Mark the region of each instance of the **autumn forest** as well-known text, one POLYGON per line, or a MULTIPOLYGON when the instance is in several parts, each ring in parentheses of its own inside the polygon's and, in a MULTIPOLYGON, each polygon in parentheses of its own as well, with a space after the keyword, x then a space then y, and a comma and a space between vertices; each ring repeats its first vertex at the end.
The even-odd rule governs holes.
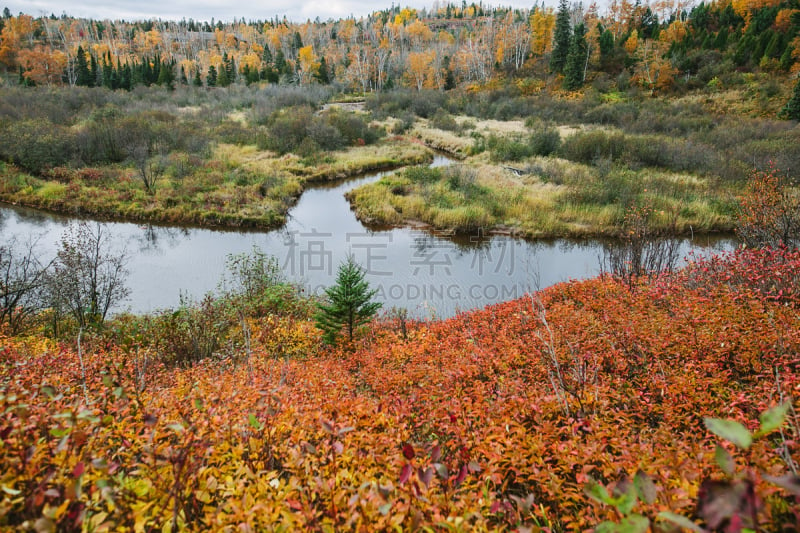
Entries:
POLYGON ((797 7, 791 2, 770 0, 761 2, 719 2, 697 5, 669 0, 648 3, 615 1, 601 11, 597 5, 561 4, 558 8, 535 5, 530 10, 449 4, 422 11, 396 8, 375 12, 367 18, 296 23, 285 20, 216 22, 176 21, 106 21, 54 17, 13 16, 7 11, 3 19, 0 62, 24 84, 86 86, 130 89, 138 85, 189 85, 222 87, 237 83, 337 84, 347 91, 371 92, 396 87, 451 89, 466 83, 483 84, 499 76, 516 77, 525 92, 534 92, 558 83, 571 91, 592 80, 662 92, 700 87, 716 78, 720 84, 736 72, 796 73, 800 49, 797 34, 797 7))
POLYGON ((789 532, 800 523, 800 92, 800 4, 797 0, 623 1, 586 5, 563 1, 524 9, 438 1, 424 10, 396 6, 341 20, 106 20, 5 12, 0 19, 0 512, 0 529, 19 531, 258 531, 789 532), (116 241, 108 222, 133 222, 141 228, 198 228, 264 234, 285 229, 304 194, 380 171, 338 196, 369 235, 409 227, 454 245, 470 240, 470 251, 500 236, 512 242, 594 242, 600 252, 595 274, 440 318, 377 299, 367 269, 350 252, 326 290, 311 294, 263 249, 227 255, 218 285, 203 296, 182 295, 166 310, 130 311, 130 252, 116 241), (51 249, 35 234, 9 233, 21 208, 69 217, 51 249), (713 237, 732 243, 724 249, 682 256, 682 243, 713 237))

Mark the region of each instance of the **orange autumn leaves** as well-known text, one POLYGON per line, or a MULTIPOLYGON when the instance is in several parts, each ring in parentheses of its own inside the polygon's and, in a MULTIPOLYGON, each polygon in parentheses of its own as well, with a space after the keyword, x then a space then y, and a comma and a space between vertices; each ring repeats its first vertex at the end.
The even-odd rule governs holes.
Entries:
MULTIPOLYGON (((469 530, 585 530, 614 515, 582 493, 590 478, 608 484, 642 469, 656 482, 656 499, 639 510, 652 516, 663 509, 691 516, 701 479, 719 474, 714 462, 714 437, 703 428, 703 416, 731 418, 748 423, 780 396, 793 399, 800 390, 798 347, 800 332, 796 287, 800 271, 800 254, 780 251, 744 251, 698 262, 676 274, 630 287, 605 278, 561 284, 530 297, 467 313, 442 322, 379 322, 354 353, 324 352, 285 322, 270 319, 253 323, 251 366, 242 359, 206 360, 188 369, 168 368, 109 337, 84 340, 82 357, 70 346, 3 338, 0 372, 0 526, 46 530, 94 529, 265 530, 280 524, 289 529, 411 529, 445 523, 469 530), (293 357, 275 358, 279 350, 293 357)), ((798 503, 773 486, 757 484, 765 508, 759 519, 764 530, 775 530, 798 510, 798 503)), ((772 442, 762 442, 750 454, 756 467, 773 476, 788 470, 772 442)), ((796 420, 785 429, 785 456, 798 460, 796 420)))

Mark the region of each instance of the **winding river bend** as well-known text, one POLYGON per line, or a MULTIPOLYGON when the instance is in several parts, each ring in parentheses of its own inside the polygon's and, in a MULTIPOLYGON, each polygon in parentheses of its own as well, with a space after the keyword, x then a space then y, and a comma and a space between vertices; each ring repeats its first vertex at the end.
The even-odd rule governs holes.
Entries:
MULTIPOLYGON (((559 240, 531 242, 504 236, 487 237, 479 234, 452 239, 411 228, 368 229, 357 220, 344 196, 346 191, 381 178, 385 171, 335 183, 309 186, 290 213, 288 223, 279 230, 268 232, 242 232, 138 225, 129 223, 109 223, 108 227, 117 243, 125 246, 130 256, 128 284, 132 294, 119 310, 145 312, 177 306, 181 295, 197 299, 216 288, 224 272, 226 255, 247 252, 256 246, 277 258, 287 276, 301 284, 307 292, 315 293, 332 284, 339 264, 350 252, 367 271, 367 277, 385 308, 404 307, 415 317, 448 317, 459 311, 519 297, 530 291, 570 279, 586 278, 598 274, 603 242, 559 240)), ((4 240, 13 235, 40 237, 39 243, 42 255, 53 256, 58 241, 71 218, 0 204, 0 227, 4 240)), ((734 245, 731 239, 703 237, 682 242, 682 252, 729 249, 734 245)), ((449 165, 449 158, 437 156, 432 165, 449 165)))

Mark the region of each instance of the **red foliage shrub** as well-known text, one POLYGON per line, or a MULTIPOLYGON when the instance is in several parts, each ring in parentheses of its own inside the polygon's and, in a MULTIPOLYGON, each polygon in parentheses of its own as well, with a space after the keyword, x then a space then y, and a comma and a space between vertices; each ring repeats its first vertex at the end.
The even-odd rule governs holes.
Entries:
POLYGON ((104 177, 103 171, 99 169, 95 168, 90 168, 86 167, 88 168, 83 168, 77 171, 78 176, 83 180, 88 183, 96 182, 101 181, 104 177))
MULTIPOLYGON (((524 526, 537 531, 583 531, 614 515, 582 494, 589 479, 612 484, 642 469, 656 482, 655 498, 639 511, 651 517, 663 509, 691 516, 702 481, 716 474, 713 437, 704 426, 703 417, 733 418, 749 425, 768 406, 800 392, 800 318, 795 287, 799 256, 789 251, 742 251, 718 258, 701 260, 687 269, 653 282, 642 280, 636 290, 607 278, 561 284, 530 297, 470 312, 442 322, 387 324, 352 354, 325 352, 314 358, 278 360, 257 339, 271 337, 253 332, 252 369, 206 361, 188 369, 164 369, 146 351, 107 345, 79 355, 73 348, 6 338, 0 356, 0 525, 11 528, 265 530, 281 524, 290 529, 389 530, 445 527, 460 530, 508 530, 524 526)), ((754 467, 774 476, 798 458, 798 422, 794 417, 780 439, 763 439, 749 450, 754 467)), ((762 530, 776 531, 796 516, 799 504, 779 489, 756 478, 754 486, 764 503, 758 518, 762 530)))
POLYGON ((784 247, 797 247, 800 243, 800 197, 790 181, 777 169, 771 166, 767 171, 754 171, 751 176, 745 193, 740 197, 737 230, 737 235, 747 246, 756 248, 766 246, 775 248, 784 247))

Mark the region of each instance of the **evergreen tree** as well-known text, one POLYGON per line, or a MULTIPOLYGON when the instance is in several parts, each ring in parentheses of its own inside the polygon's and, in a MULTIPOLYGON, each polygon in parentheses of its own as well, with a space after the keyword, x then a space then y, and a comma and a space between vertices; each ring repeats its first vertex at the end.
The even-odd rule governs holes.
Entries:
POLYGON ((193 81, 193 86, 198 87, 202 87, 202 81, 199 69, 195 70, 195 75, 193 81))
POLYGON ((799 76, 797 82, 794 88, 793 95, 780 112, 780 117, 791 120, 800 121, 800 78, 799 76))
POLYGON ((599 48, 602 62, 602 59, 610 57, 613 53, 614 49, 614 37, 612 32, 607 29, 603 29, 601 25, 598 22, 599 42, 599 48))
POLYGON ((598 31, 599 37, 598 41, 600 54, 600 69, 609 72, 614 70, 620 66, 619 55, 615 46, 615 41, 613 33, 608 29, 603 28, 602 25, 598 24, 598 31))
POLYGON ((720 12, 719 24, 723 27, 736 27, 744 22, 743 18, 737 13, 733 7, 732 3, 728 3, 726 7, 720 12))
POLYGON ((215 65, 210 65, 208 71, 206 82, 208 87, 215 87, 217 83, 217 71, 215 65))
POLYGON ((23 86, 28 87, 35 85, 31 79, 27 77, 25 71, 21 65, 19 65, 18 70, 18 84, 23 86))
POLYGON ((274 66, 278 73, 279 74, 283 74, 288 68, 288 64, 286 60, 282 50, 278 49, 275 56, 274 66))
POLYGON ((90 86, 92 80, 85 53, 82 47, 79 44, 76 54, 76 64, 75 68, 76 76, 76 85, 81 86, 90 86))
POLYGON ((785 48, 785 44, 782 33, 776 32, 770 40, 766 47, 765 46, 764 56, 768 58, 780 58, 785 48))
POLYGON ((113 64, 110 58, 110 54, 104 54, 103 58, 102 71, 103 86, 110 89, 114 89, 113 84, 113 64))
POLYGON ((188 80, 185 69, 183 65, 181 65, 180 70, 180 83, 183 85, 188 85, 188 80))
POLYGON ((150 76, 148 80, 150 84, 157 84, 161 74, 161 68, 162 62, 160 54, 157 53, 154 58, 150 76))
POLYGON ((550 66, 552 72, 562 73, 565 68, 571 42, 570 10, 567 0, 560 0, 558 13, 557 13, 554 32, 554 40, 553 49, 551 57, 550 66))
POLYGON ((330 84, 330 80, 327 63, 324 56, 320 60, 320 64, 317 73, 314 74, 314 76, 320 84, 326 85, 330 84))
POLYGON ((714 48, 723 51, 725 50, 727 43, 728 35, 728 31, 726 27, 722 27, 719 31, 714 41, 714 48))
POLYGON ((130 91, 133 85, 132 78, 132 73, 131 69, 130 64, 126 63, 125 66, 120 69, 120 73, 119 88, 130 91))
POLYGON ((767 47, 772 40, 774 33, 770 30, 768 30, 762 33, 761 33, 757 40, 751 56, 754 63, 758 64, 764 55, 767 47))
POLYGON ((265 65, 260 74, 260 78, 270 83, 279 83, 279 73, 275 68, 270 65, 265 65))
POLYGON ((564 72, 565 76, 564 87, 569 90, 574 90, 580 88, 584 82, 584 70, 587 57, 588 46, 585 37, 585 28, 583 23, 575 25, 574 31, 564 72))
POLYGON ((780 65, 781 69, 785 71, 790 71, 791 67, 794 62, 792 55, 794 48, 789 44, 785 49, 780 59, 780 65))
POLYGON ((248 65, 245 65, 243 73, 247 85, 251 85, 252 83, 256 83, 260 80, 260 76, 259 72, 256 68, 252 68, 248 65))
POLYGON ((224 62, 220 66, 219 70, 217 72, 216 82, 216 86, 221 87, 226 87, 230 85, 230 80, 228 76, 228 71, 226 67, 224 62))
POLYGON ((734 63, 739 66, 745 66, 750 60, 753 49, 755 45, 755 38, 749 34, 740 40, 733 57, 734 63))
POLYGON ((142 62, 141 71, 141 82, 148 86, 151 85, 152 71, 149 58, 144 57, 142 62))
POLYGON ((102 74, 99 67, 96 57, 94 55, 90 55, 90 85, 91 87, 103 85, 102 74))
POLYGON ((224 65, 226 72, 228 80, 228 84, 235 83, 237 78, 237 71, 234 56, 227 56, 224 62, 224 65))
POLYGON ((329 303, 317 305, 318 311, 315 316, 316 324, 324 333, 324 338, 327 343, 334 344, 344 326, 347 331, 347 337, 349 341, 353 340, 356 328, 368 322, 383 304, 371 300, 378 291, 369 288, 368 282, 364 278, 366 273, 351 255, 339 267, 335 285, 325 290, 329 303))
POLYGON ((641 37, 647 39, 656 39, 660 28, 658 17, 655 13, 654 14, 649 6, 645 8, 645 9, 640 21, 638 30, 641 37))
POLYGON ((451 67, 451 61, 449 56, 445 56, 443 59, 443 68, 445 71, 445 81, 444 90, 451 90, 456 88, 456 80, 453 71, 451 67))
POLYGON ((161 86, 166 86, 170 90, 175 90, 175 84, 174 86, 175 79, 174 66, 171 62, 169 64, 165 62, 160 64, 159 69, 159 76, 157 80, 157 84, 161 86))
POLYGON ((303 42, 299 32, 295 31, 293 38, 292 47, 292 49, 295 53, 302 48, 303 48, 303 42))

